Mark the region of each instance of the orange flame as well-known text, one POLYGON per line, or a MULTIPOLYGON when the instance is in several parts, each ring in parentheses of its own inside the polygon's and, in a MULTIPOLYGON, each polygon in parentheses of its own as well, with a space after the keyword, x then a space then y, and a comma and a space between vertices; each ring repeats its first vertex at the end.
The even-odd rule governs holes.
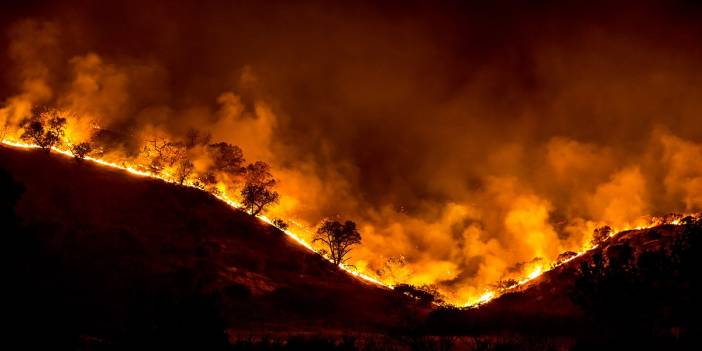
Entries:
MULTIPOLYGON (((555 262, 549 267, 543 264, 536 265, 526 276, 521 279, 514 285, 502 290, 494 289, 485 290, 483 294, 476 298, 468 300, 462 307, 469 307, 476 308, 491 301, 507 292, 514 291, 525 286, 528 283, 540 277, 545 273, 555 269, 581 256, 592 249, 596 249, 601 243, 585 249, 568 258, 558 262, 555 262)), ((610 233, 609 238, 611 238, 622 232, 632 230, 643 230, 666 224, 673 225, 682 225, 682 217, 690 216, 695 217, 695 215, 687 214, 667 222, 664 218, 656 217, 649 219, 649 223, 645 225, 639 224, 635 226, 621 228, 610 233)))

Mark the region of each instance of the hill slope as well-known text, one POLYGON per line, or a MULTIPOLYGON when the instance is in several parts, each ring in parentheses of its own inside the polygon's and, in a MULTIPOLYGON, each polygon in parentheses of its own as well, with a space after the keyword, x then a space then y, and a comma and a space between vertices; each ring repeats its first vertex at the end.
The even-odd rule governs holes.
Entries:
POLYGON ((35 313, 23 322, 37 334, 48 333, 59 326, 63 331, 57 335, 112 341, 136 338, 139 333, 152 334, 155 327, 165 334, 191 333, 199 327, 206 334, 221 327, 229 330, 230 334, 295 333, 310 331, 347 332, 379 332, 395 323, 401 306, 392 292, 356 279, 300 246, 274 227, 233 209, 204 192, 151 179, 127 175, 120 171, 41 152, 0 148, 0 168, 6 172, 3 188, 3 203, 8 204, 3 219, 9 229, 5 234, 12 286, 22 310, 17 318, 35 313), (15 204, 10 195, 13 188, 24 188, 15 204))
MULTIPOLYGON (((437 309, 425 323, 426 333, 468 335, 522 335, 566 338, 565 344, 581 349, 684 349, 702 344, 701 304, 698 297, 702 295, 702 278, 697 267, 702 256, 702 220, 689 217, 684 225, 663 225, 646 229, 620 232, 599 246, 546 273, 524 286, 509 292, 477 308, 465 309, 437 309)), ((524 340, 515 343, 523 347, 524 340)))

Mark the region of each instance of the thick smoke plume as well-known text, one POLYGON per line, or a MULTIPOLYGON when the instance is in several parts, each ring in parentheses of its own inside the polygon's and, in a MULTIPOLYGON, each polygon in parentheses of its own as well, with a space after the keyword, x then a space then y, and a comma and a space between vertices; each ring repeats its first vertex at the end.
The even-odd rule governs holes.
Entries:
MULTIPOLYGON (((50 106, 69 112, 68 139, 80 143, 97 130, 107 130, 122 138, 111 157, 134 157, 148 140, 159 137, 182 141, 191 129, 242 147, 246 161, 262 160, 271 164, 280 184, 281 202, 269 212, 308 228, 331 216, 358 221, 364 241, 350 260, 360 270, 378 275, 386 281, 436 285, 449 301, 460 303, 473 299, 498 280, 523 276, 539 262, 551 262, 562 252, 585 247, 595 227, 606 224, 622 229, 645 222, 647 215, 702 211, 702 26, 702 10, 691 3, 643 1, 613 5, 588 2, 546 3, 530 8, 511 2, 405 3, 331 5, 326 2, 223 3, 138 1, 100 2, 67 1, 58 3, 9 2, 2 14, 3 45, 0 120, 3 136, 16 136, 18 123, 37 106, 50 106)), ((192 149, 196 169, 208 167, 204 149, 192 149)))

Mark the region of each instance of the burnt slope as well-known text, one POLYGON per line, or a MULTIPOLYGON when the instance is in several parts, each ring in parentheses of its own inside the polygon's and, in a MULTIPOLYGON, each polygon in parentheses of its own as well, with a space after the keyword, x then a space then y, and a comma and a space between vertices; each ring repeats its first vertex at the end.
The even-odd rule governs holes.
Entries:
POLYGON ((699 299, 702 294, 702 280, 698 268, 702 255, 702 220, 689 217, 686 225, 663 225, 647 229, 621 232, 594 249, 548 272, 516 291, 509 292, 478 308, 462 309, 440 309, 434 312, 424 324, 428 333, 445 333, 463 335, 510 334, 537 336, 566 337, 576 343, 576 349, 684 349, 701 344, 702 308, 699 299))
POLYGON ((10 286, 15 295, 19 324, 36 333, 69 338, 68 343, 85 339, 97 342, 116 343, 152 338, 160 344, 174 334, 193 334, 197 328, 204 329, 194 339, 215 340, 221 336, 216 330, 227 329, 231 334, 244 333, 295 332, 327 330, 337 332, 381 332, 394 323, 401 308, 392 292, 358 280, 298 245, 277 229, 227 205, 199 190, 177 186, 157 180, 128 175, 121 171, 38 151, 15 150, 2 146, 0 150, 0 168, 5 170, 3 189, 3 221, 8 229, 3 233, 10 286), (20 195, 16 202, 11 196, 17 188, 20 195))

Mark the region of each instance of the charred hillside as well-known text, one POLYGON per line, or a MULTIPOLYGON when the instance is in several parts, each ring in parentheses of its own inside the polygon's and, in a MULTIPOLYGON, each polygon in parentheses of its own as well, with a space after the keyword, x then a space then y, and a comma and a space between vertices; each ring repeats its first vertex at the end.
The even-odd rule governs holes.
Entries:
POLYGON ((566 336, 576 341, 575 349, 600 349, 608 347, 627 349, 632 347, 647 349, 659 347, 665 349, 686 348, 690 345, 699 345, 702 307, 698 297, 702 295, 702 279, 698 270, 702 249, 702 217, 687 217, 677 225, 663 225, 646 229, 620 232, 595 248, 544 274, 527 285, 511 291, 480 307, 467 309, 440 308, 430 316, 425 325, 427 333, 473 335, 508 333, 525 335, 566 336))
POLYGON ((396 322, 402 305, 391 291, 356 279, 293 241, 277 229, 243 212, 237 211, 204 192, 151 179, 127 175, 120 171, 39 151, 20 151, 0 146, 0 168, 2 172, 2 209, 6 285, 11 292, 12 321, 19 333, 29 333, 29 341, 51 345, 73 345, 83 342, 126 346, 137 339, 142 347, 148 339, 161 348, 172 344, 223 345, 228 336, 265 333, 344 332, 383 332, 396 322))

